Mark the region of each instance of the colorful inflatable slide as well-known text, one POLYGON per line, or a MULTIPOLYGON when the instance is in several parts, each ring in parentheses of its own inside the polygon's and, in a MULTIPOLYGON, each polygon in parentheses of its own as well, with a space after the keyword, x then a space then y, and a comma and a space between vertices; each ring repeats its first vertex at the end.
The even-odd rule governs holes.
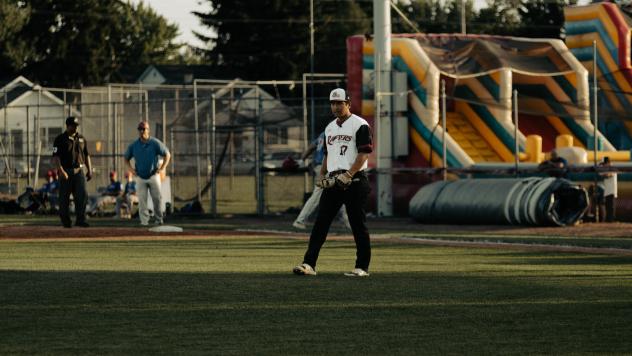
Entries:
POLYGON ((593 69, 593 40, 597 46, 597 78, 599 90, 598 99, 598 109, 600 121, 600 129, 618 149, 632 149, 632 121, 629 116, 632 109, 632 69, 630 61, 630 55, 632 19, 621 10, 616 4, 604 2, 585 6, 576 6, 566 7, 564 12, 565 18, 566 44, 571 51, 592 75, 593 69))
MULTIPOLYGON (((446 127, 447 162, 450 167, 467 167, 475 164, 513 162, 515 142, 512 115, 512 91, 517 89, 520 114, 518 140, 520 151, 524 152, 526 135, 539 135, 542 139, 542 147, 545 152, 555 147, 555 138, 561 134, 571 135, 575 146, 587 148, 591 146, 593 129, 589 115, 588 72, 569 52, 562 41, 477 35, 439 34, 419 34, 413 35, 402 34, 392 36, 392 70, 408 73, 408 117, 410 137, 414 148, 408 158, 408 165, 441 167, 442 137, 443 129, 440 125, 440 82, 445 79, 447 96, 446 127)), ((373 116, 373 43, 362 35, 347 39, 348 57, 348 87, 353 97, 362 98, 362 116, 370 120, 373 116)), ((615 148, 602 136, 603 151, 615 148)), ((533 160, 521 152, 521 160, 533 160)))

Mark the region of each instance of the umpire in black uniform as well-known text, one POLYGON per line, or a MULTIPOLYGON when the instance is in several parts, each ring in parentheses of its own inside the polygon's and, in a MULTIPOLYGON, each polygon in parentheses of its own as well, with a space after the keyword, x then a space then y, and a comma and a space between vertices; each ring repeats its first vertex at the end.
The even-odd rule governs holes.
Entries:
POLYGON ((92 178, 92 169, 91 162, 87 147, 87 142, 83 136, 76 131, 80 121, 75 117, 69 116, 66 120, 66 131, 55 138, 53 150, 53 161, 58 170, 60 183, 59 196, 59 203, 60 207, 59 211, 62 224, 67 228, 71 228, 71 222, 69 210, 70 196, 72 193, 74 199, 76 216, 76 226, 87 227, 89 226, 86 220, 86 205, 88 197, 86 187, 86 182, 92 178), (86 170, 85 176, 84 169, 86 170))

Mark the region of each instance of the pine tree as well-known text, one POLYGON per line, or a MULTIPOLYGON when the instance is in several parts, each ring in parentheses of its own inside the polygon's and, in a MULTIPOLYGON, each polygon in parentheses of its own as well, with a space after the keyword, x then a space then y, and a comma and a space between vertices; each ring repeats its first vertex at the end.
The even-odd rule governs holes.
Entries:
MULTIPOLYGON (((259 79, 300 79, 303 73, 309 72, 310 36, 309 25, 310 15, 309 2, 305 0, 207 0, 211 11, 203 13, 196 13, 202 23, 216 33, 217 37, 211 38, 197 34, 198 38, 207 43, 207 49, 200 49, 203 56, 216 68, 218 76, 226 78, 259 79)), ((346 38, 351 35, 368 33, 370 29, 371 20, 355 1, 315 1, 314 15, 315 23, 315 67, 317 72, 344 72, 346 61, 346 38)))

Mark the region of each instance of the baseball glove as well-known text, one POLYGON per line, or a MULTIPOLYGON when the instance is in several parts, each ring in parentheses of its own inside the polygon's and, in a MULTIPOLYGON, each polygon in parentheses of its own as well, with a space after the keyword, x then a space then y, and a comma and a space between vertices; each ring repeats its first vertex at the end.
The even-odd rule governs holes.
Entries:
POLYGON ((344 188, 348 188, 351 185, 353 177, 347 170, 347 172, 341 173, 337 175, 336 175, 335 179, 337 184, 344 189, 344 188))
POLYGON ((327 189, 333 187, 336 183, 336 179, 333 177, 325 178, 327 177, 320 176, 316 183, 317 186, 323 189, 327 189))

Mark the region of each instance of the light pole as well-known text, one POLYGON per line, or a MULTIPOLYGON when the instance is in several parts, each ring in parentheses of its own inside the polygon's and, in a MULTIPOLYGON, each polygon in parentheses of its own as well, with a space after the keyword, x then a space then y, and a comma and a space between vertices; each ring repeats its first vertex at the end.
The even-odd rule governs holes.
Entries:
POLYGON ((310 83, 310 116, 311 130, 310 143, 315 137, 315 114, 314 85, 313 81, 314 73, 314 56, 315 52, 314 45, 314 35, 315 31, 314 24, 314 7, 313 0, 310 0, 310 58, 310 77, 313 79, 310 83))
MULTIPOLYGON (((597 93, 597 45, 595 40, 593 40, 593 121, 594 119, 593 126, 593 146, 593 161, 595 174, 594 181, 594 201, 596 201, 597 196, 598 176, 597 169, 598 163, 597 159, 598 141, 597 131, 598 123, 598 107, 597 100, 598 102, 597 93)), ((597 204, 593 204, 595 205, 595 218, 596 222, 599 222, 599 209, 597 204)))
MULTIPOLYGON (((446 109, 447 108, 446 103, 446 98, 445 79, 441 79, 441 92, 442 114, 442 164, 443 172, 442 177, 445 182, 447 179, 447 149, 446 134, 447 130, 446 109)), ((432 147, 430 147, 430 155, 432 155, 432 147)))
POLYGON ((461 19, 461 34, 466 34, 466 15, 465 10, 466 12, 466 0, 461 0, 461 11, 460 15, 461 19))

